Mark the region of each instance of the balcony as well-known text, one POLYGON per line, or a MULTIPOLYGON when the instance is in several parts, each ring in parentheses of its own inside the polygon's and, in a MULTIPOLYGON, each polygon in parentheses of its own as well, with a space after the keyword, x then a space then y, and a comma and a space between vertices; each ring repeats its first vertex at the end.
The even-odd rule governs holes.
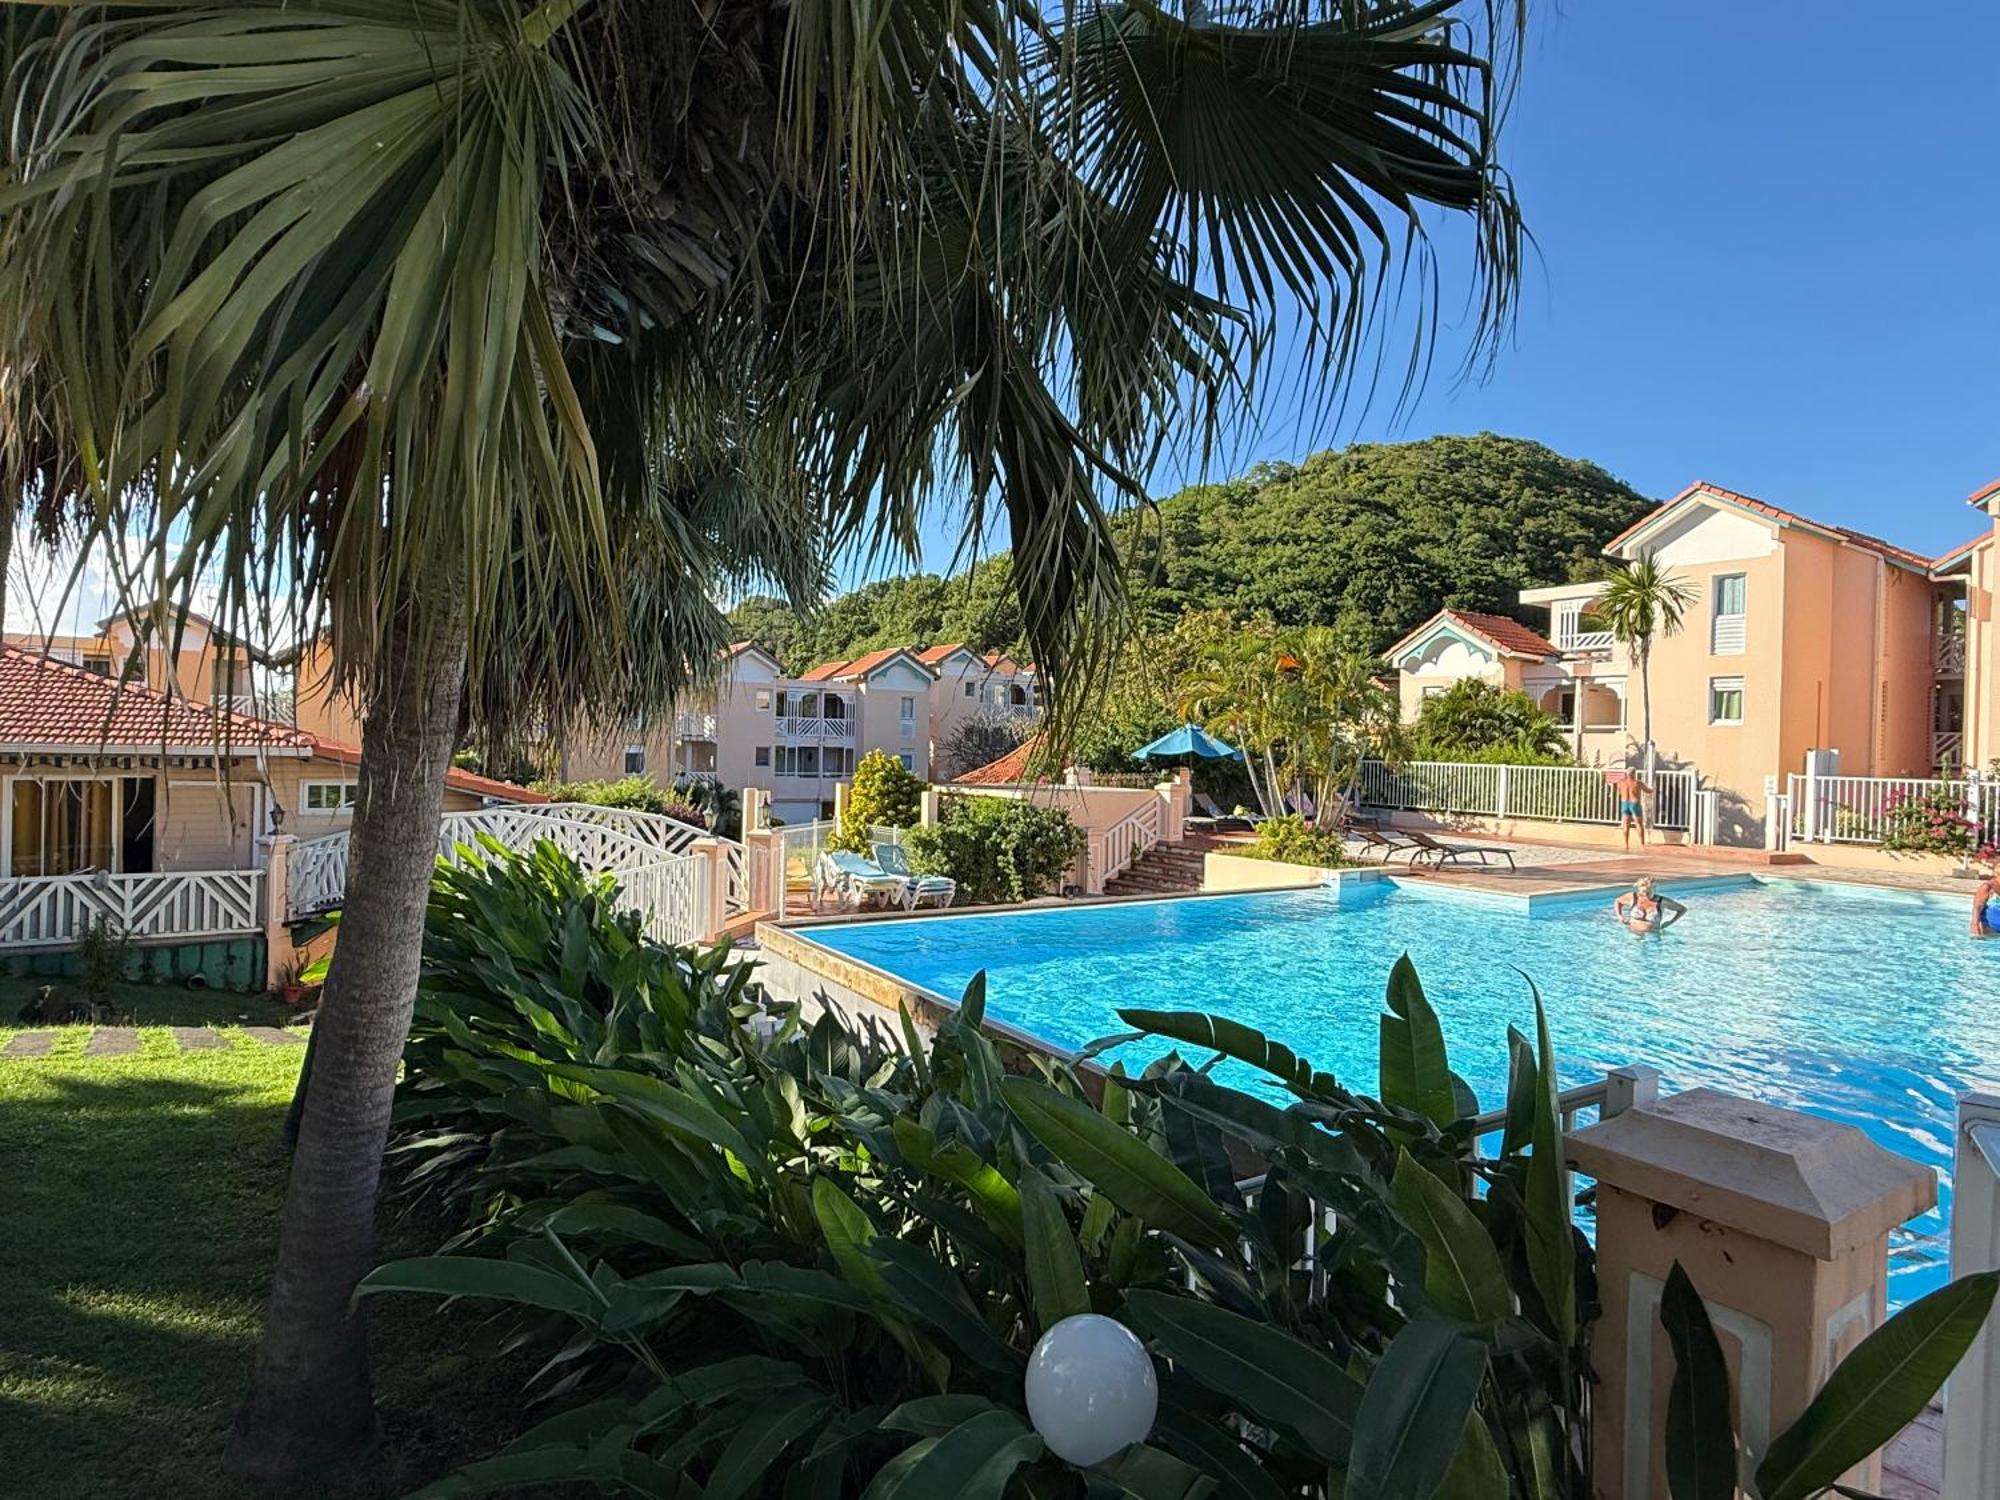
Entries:
POLYGON ((779 716, 776 720, 776 730, 780 739, 799 741, 849 743, 855 738, 855 721, 848 718, 837 718, 790 716, 779 716))
POLYGON ((685 712, 678 715, 675 722, 675 732, 678 738, 712 740, 716 738, 716 715, 711 713, 685 712))
POLYGON ((1559 621, 1555 642, 1559 650, 1565 654, 1584 654, 1611 651, 1616 639, 1611 631, 1579 629, 1573 620, 1559 621))
POLYGON ((1956 677, 1965 675, 1966 639, 1964 630, 1942 630, 1933 637, 1933 654, 1934 674, 1943 677, 1956 677))

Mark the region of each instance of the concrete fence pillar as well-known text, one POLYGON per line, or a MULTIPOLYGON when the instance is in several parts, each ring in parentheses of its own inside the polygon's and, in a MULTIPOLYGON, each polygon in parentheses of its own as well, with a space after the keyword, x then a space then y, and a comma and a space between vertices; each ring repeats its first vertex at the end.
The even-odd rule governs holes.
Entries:
POLYGON ((940 820, 941 793, 936 786, 927 786, 920 796, 919 817, 919 826, 929 827, 937 825, 940 820))
POLYGON ((770 793, 767 789, 746 786, 741 793, 741 827, 746 836, 751 832, 768 830, 770 817, 770 793))
POLYGON ((1192 772, 1185 767, 1175 771, 1170 779, 1159 784, 1156 789, 1162 800, 1161 841, 1167 843, 1180 843, 1185 834, 1185 823, 1192 806, 1192 772))
MULTIPOLYGON (((1700 1088, 1621 1113, 1568 1137, 1570 1163, 1597 1180, 1598 1279, 1602 1313, 1591 1356, 1599 1384, 1592 1406, 1597 1500, 1646 1500, 1666 1494, 1662 1436, 1674 1362, 1660 1315, 1661 1292, 1676 1260, 1702 1295, 1730 1368, 1746 1481, 1772 1440, 1800 1414, 1833 1369, 1885 1317, 1888 1235, 1893 1227, 1935 1205, 1938 1184, 1932 1170, 1880 1148, 1854 1127, 1700 1088)), ((1880 1487, 1879 1456, 1848 1472, 1843 1482, 1868 1490, 1880 1487)))
POLYGON ((767 827, 752 829, 746 826, 743 840, 749 886, 746 899, 752 911, 782 913, 785 875, 781 834, 767 827))
POLYGON ((265 987, 274 991, 280 987, 297 963, 297 954, 292 941, 289 914, 290 857, 297 840, 294 836, 280 833, 260 839, 265 851, 263 932, 266 944, 265 987))
POLYGON ((717 838, 698 838, 688 846, 688 852, 699 860, 698 872, 704 920, 700 924, 700 936, 705 942, 721 934, 726 918, 730 874, 725 843, 717 838))

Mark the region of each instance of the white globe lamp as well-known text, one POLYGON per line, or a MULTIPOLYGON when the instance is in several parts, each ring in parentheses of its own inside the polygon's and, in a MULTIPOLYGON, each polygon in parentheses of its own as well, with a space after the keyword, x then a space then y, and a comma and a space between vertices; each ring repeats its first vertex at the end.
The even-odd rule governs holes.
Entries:
POLYGON ((1088 1467, 1102 1462, 1149 1436, 1158 1410, 1158 1388, 1153 1364, 1141 1341, 1121 1323, 1098 1314, 1078 1314, 1063 1319, 1045 1331, 1031 1354, 1025 1377, 1026 1406, 1033 1426, 1051 1453, 1074 1466, 1088 1467))

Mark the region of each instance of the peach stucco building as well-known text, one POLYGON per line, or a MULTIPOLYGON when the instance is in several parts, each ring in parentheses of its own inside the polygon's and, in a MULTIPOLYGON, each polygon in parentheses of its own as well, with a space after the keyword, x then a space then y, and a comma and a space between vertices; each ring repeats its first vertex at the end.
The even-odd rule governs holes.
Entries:
MULTIPOLYGON (((1655 638, 1651 652, 1652 726, 1659 765, 1695 768, 1722 795, 1721 834, 1732 843, 1760 838, 1766 777, 1801 770, 1808 750, 1835 750, 1841 775, 1922 776, 1996 741, 1993 723, 1974 735, 1961 707, 1980 700, 1969 662, 1989 667, 1996 655, 1964 650, 1968 617, 1976 640, 1990 627, 1991 605, 1979 602, 1994 559, 1990 535, 1936 560, 1862 533, 1826 524, 1716 485, 1696 482, 1611 542, 1605 553, 1619 563, 1650 556, 1694 593, 1680 632, 1655 638)), ((1543 633, 1506 618, 1445 611, 1392 647, 1406 717, 1415 718, 1425 697, 1463 676, 1478 676, 1526 692, 1560 721, 1580 761, 1604 766, 1635 760, 1644 752, 1640 680, 1633 658, 1591 615, 1602 580, 1524 590, 1518 602, 1550 619, 1543 633)))

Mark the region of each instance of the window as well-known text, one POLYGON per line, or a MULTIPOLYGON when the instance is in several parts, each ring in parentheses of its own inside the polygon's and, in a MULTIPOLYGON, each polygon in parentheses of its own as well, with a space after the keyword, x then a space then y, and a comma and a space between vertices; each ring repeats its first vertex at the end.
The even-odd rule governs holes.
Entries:
POLYGON ((111 659, 110 655, 86 654, 82 658, 80 663, 84 670, 106 677, 111 675, 111 659))
POLYGON ((755 699, 755 707, 759 712, 769 711, 772 705, 772 696, 770 691, 761 689, 756 692, 755 699))
POLYGON ((1711 638, 1711 654, 1742 654, 1745 649, 1746 632, 1745 621, 1747 594, 1747 579, 1745 574, 1723 574, 1713 580, 1711 638))
POLYGON ((771 748, 767 746, 760 746, 755 748, 754 757, 754 763, 757 768, 768 768, 771 764, 771 748))
POLYGON ((1744 680, 1740 677, 1710 678, 1709 689, 1709 717, 1712 724, 1739 724, 1743 722, 1744 693, 1744 680))
POLYGON ((904 751, 899 754, 899 760, 902 767, 905 771, 914 771, 914 761, 912 752, 904 751))
POLYGON ((117 868, 117 781, 110 779, 35 778, 23 776, 12 780, 12 847, 9 854, 9 873, 15 876, 53 876, 117 868))
POLYGON ((914 735, 915 729, 916 699, 912 696, 903 696, 900 700, 900 723, 902 736, 907 737, 914 735))
POLYGON ((1427 700, 1442 696, 1447 690, 1443 684, 1429 684, 1423 686, 1421 690, 1422 699, 1427 700))
POLYGON ((352 810, 356 803, 358 792, 358 782, 305 782, 302 787, 302 809, 309 813, 331 814, 352 810))
POLYGON ((628 776, 644 775, 646 768, 646 752, 643 744, 627 744, 624 753, 624 773, 628 776))
POLYGON ((963 685, 963 696, 971 698, 976 696, 976 685, 970 681, 966 681, 963 685))

